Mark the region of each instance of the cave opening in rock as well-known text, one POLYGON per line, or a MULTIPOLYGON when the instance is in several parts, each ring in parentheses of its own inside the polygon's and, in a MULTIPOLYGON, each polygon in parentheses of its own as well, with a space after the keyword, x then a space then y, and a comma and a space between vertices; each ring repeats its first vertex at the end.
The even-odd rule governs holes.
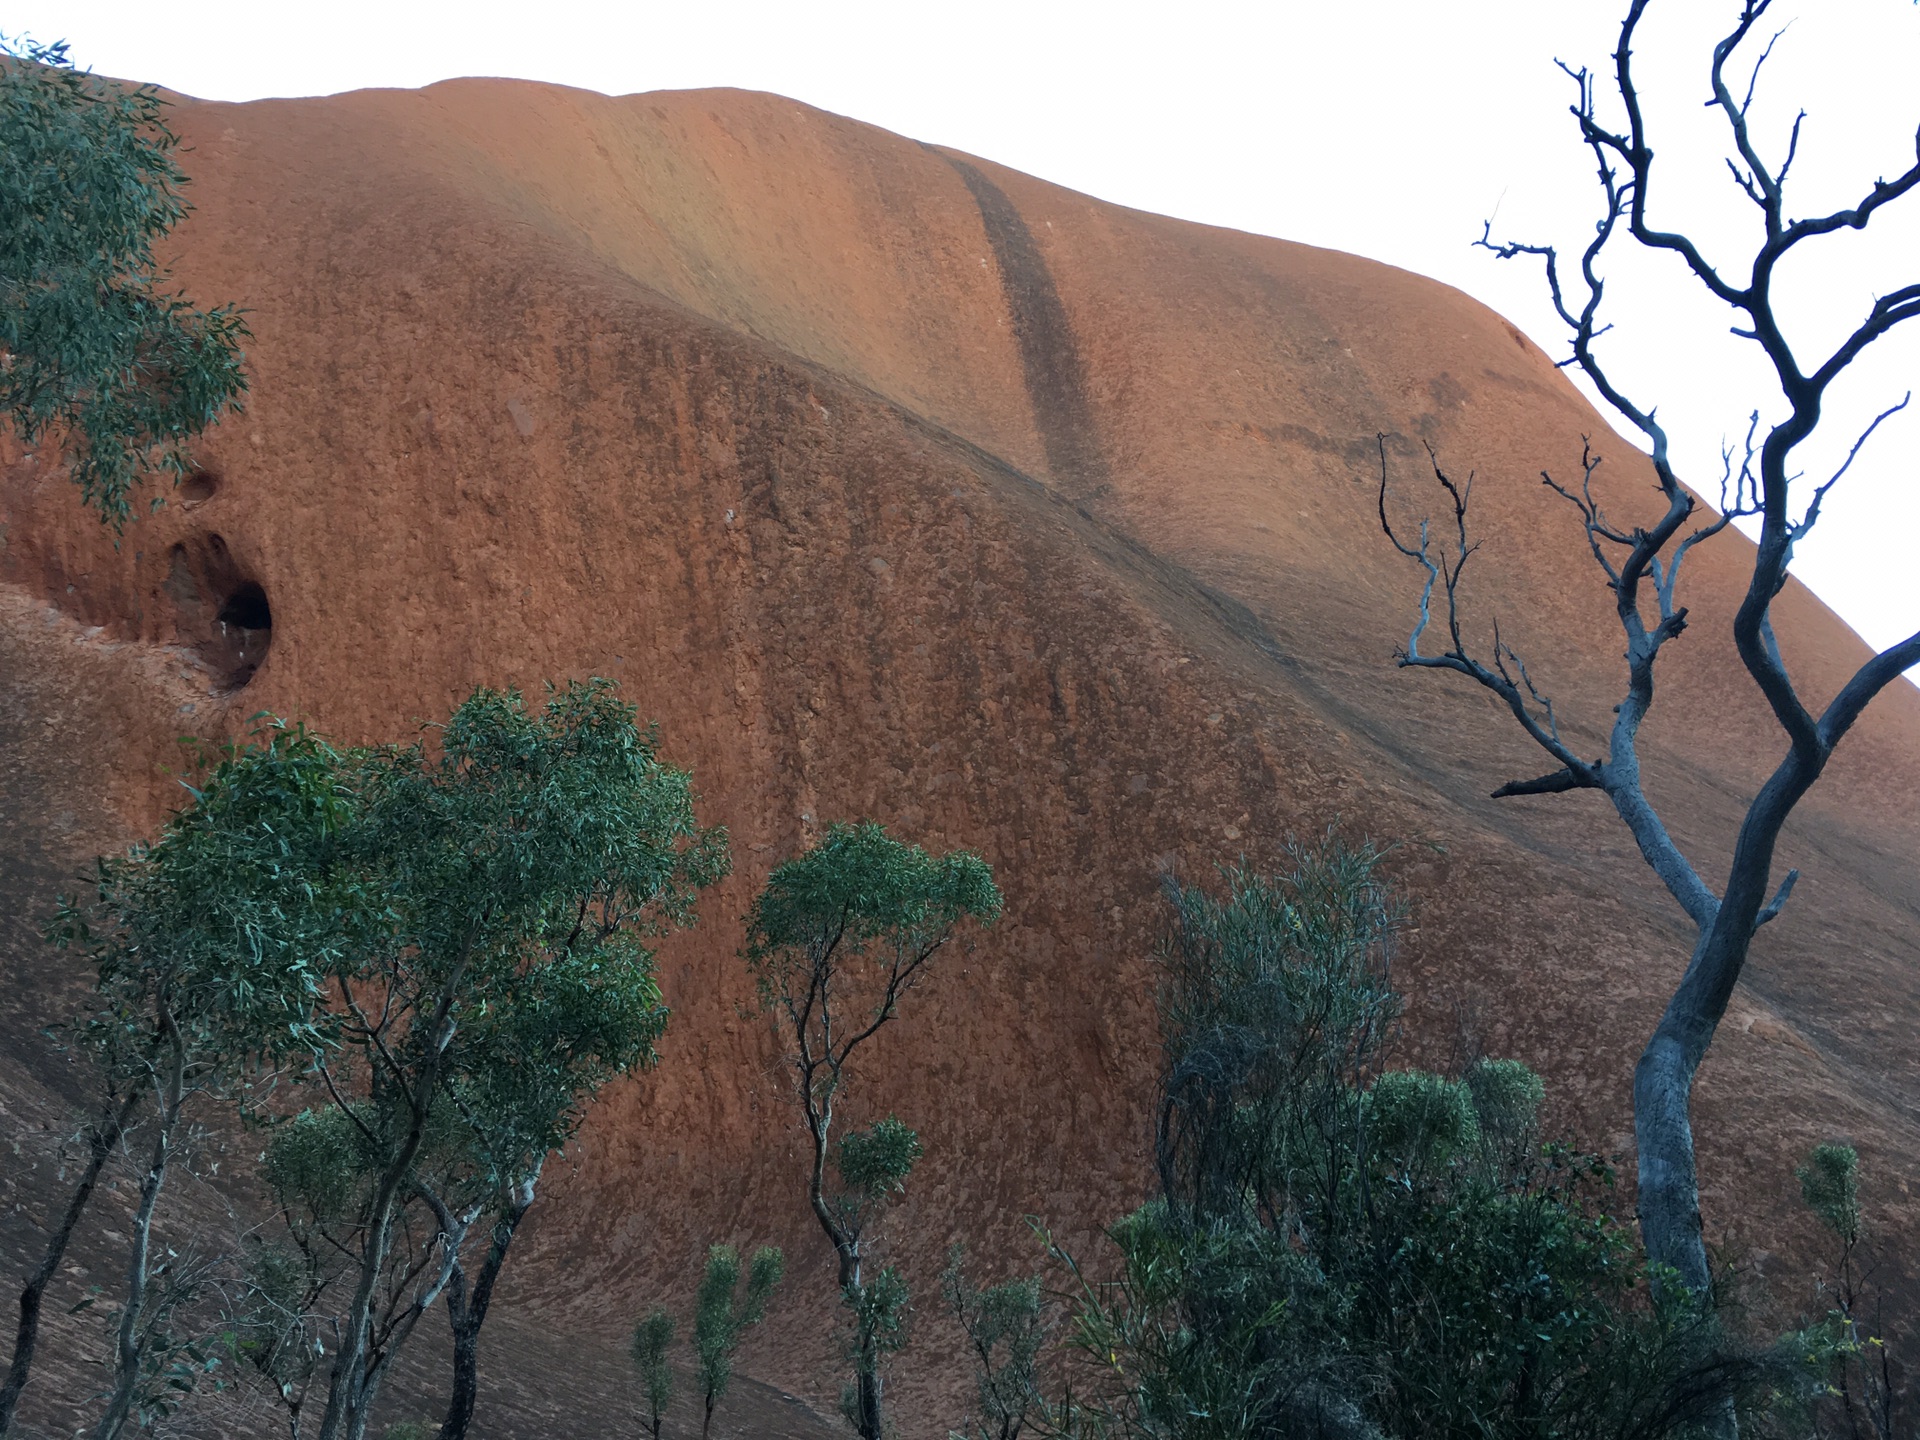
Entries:
POLYGON ((229 690, 238 690, 250 681, 265 658, 271 641, 272 621, 270 604, 264 588, 255 581, 239 581, 228 593, 216 614, 209 659, 229 690))
POLYGON ((248 630, 270 631, 272 623, 269 603, 264 589, 256 582, 246 581, 240 583, 227 597, 216 618, 222 624, 248 630))

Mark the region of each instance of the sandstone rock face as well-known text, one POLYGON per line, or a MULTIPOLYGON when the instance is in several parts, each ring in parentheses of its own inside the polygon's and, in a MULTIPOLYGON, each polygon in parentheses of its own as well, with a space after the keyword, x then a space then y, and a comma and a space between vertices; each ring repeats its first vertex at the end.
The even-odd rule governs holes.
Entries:
MULTIPOLYGON (((7 653, 46 695, 95 696, 59 727, 11 709, 3 732, 15 754, 71 750, 38 789, 139 832, 170 802, 158 765, 176 731, 229 734, 266 708, 352 740, 398 739, 481 683, 615 675, 734 836, 737 874, 659 957, 674 1017, 658 1071, 610 1095, 553 1181, 513 1266, 513 1309, 610 1352, 646 1297, 679 1286, 709 1240, 784 1243, 795 1260, 786 1306, 744 1357, 746 1370, 827 1403, 836 1391, 830 1268, 801 1202, 799 1152, 768 1033, 748 1018, 738 916, 768 870, 830 818, 872 816, 929 847, 972 846, 993 862, 1009 901, 1004 922, 948 958, 873 1052, 851 1106, 919 1126, 928 1158, 889 1230, 923 1297, 919 1339, 900 1366, 901 1421, 917 1436, 957 1421, 954 1346, 930 1279, 951 1239, 1030 1267, 1029 1213, 1081 1244, 1145 1193, 1158 871, 1272 858, 1287 834, 1334 826, 1403 842, 1395 863, 1415 911, 1399 972, 1410 998, 1406 1059, 1441 1063, 1461 1035, 1544 1071, 1557 1118, 1598 1149, 1628 1149, 1631 1064, 1687 954, 1681 922, 1598 797, 1485 798, 1541 764, 1478 692, 1393 667, 1420 585, 1377 533, 1375 434, 1385 434, 1397 494, 1423 507, 1424 443, 1478 482, 1477 626, 1495 619, 1595 754, 1622 678, 1605 592, 1566 508, 1538 483, 1596 437, 1614 512, 1639 515, 1645 468, 1534 346, 1487 309, 1432 281, 1349 256, 1139 214, 769 95, 722 91, 612 98, 517 82, 476 81, 307 101, 180 105, 197 213, 179 236, 178 275, 194 296, 250 308, 250 407, 206 439, 198 477, 114 546, 48 457, 0 456, 7 653)), ((1698 1123, 1709 1224, 1760 1258, 1805 1250, 1790 1165, 1808 1143, 1841 1134, 1861 1144, 1881 1225, 1913 1235, 1920 994, 1920 694, 1901 684, 1876 704, 1792 829, 1783 859, 1806 873, 1787 915, 1769 929, 1703 1074, 1698 1123)), ((1646 745, 1653 789, 1709 873, 1780 744, 1726 636, 1747 542, 1726 536, 1690 563, 1694 630, 1674 648, 1646 745)), ((1819 699, 1865 654, 1855 635, 1798 589, 1780 604, 1780 642, 1819 699)), ((17 974, 33 967, 22 904, 5 952, 17 974)), ((30 841, 49 806, 8 817, 30 841)))

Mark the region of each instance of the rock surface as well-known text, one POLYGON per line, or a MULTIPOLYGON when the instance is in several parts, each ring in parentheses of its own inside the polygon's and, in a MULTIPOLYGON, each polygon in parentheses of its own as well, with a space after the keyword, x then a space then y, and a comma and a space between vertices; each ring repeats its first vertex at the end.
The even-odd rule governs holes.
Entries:
MULTIPOLYGON (((931 1281, 949 1242, 1031 1269, 1030 1214, 1079 1245, 1144 1194, 1157 873, 1274 857, 1285 837, 1333 826, 1402 842, 1394 864, 1415 911, 1399 974, 1410 996, 1406 1059, 1441 1064, 1463 1039, 1545 1073, 1555 1118, 1597 1149, 1628 1150, 1631 1064, 1687 954, 1680 919, 1599 797, 1485 798, 1541 764, 1478 692, 1393 667, 1420 585, 1377 532, 1375 433, 1385 433, 1399 504, 1424 509, 1424 444, 1477 481, 1476 626, 1495 618, 1595 754, 1622 671, 1604 589, 1565 507, 1538 483, 1596 437, 1612 510, 1636 518, 1647 502, 1644 465, 1514 328, 1446 286, 1362 259, 1136 213, 770 95, 720 91, 613 98, 520 82, 470 81, 314 100, 180 105, 197 213, 178 236, 177 274, 192 296, 249 308, 253 399, 202 446, 202 474, 114 546, 49 459, 0 450, 1 783, 5 783, 6 1086, 52 1112, 57 1078, 30 1035, 60 984, 31 927, 60 870, 152 826, 174 793, 161 769, 175 733, 232 734, 264 708, 354 741, 400 739, 479 683, 615 675, 735 839, 736 875, 659 957, 674 1018, 658 1071, 609 1095, 528 1224, 492 1344, 503 1365, 529 1326, 614 1375, 625 1328, 664 1287, 683 1296, 707 1242, 784 1243, 793 1259, 786 1304, 744 1354, 742 1369, 832 1412, 838 1387, 831 1270, 801 1201, 799 1149, 766 1029, 746 1018, 738 916, 768 870, 832 818, 872 815, 926 846, 971 846, 993 862, 1009 901, 1002 925, 950 956, 874 1050, 851 1106, 916 1124, 928 1157, 887 1230, 923 1301, 895 1393, 906 1434, 933 1437, 960 1420, 957 1345, 931 1281)), ((1708 1219, 1796 1304, 1807 1245, 1790 1166, 1810 1142, 1844 1134, 1862 1147, 1876 1224, 1914 1237, 1920 981, 1920 693, 1899 684, 1874 707, 1790 830, 1782 859, 1806 872, 1787 914, 1768 930, 1702 1075, 1698 1118, 1708 1219)), ((1779 742, 1726 637, 1748 544, 1725 536, 1690 562, 1694 630, 1673 649, 1646 744, 1652 788, 1710 876, 1779 742)), ((1780 642, 1818 700, 1865 654, 1843 623, 1796 586, 1778 606, 1780 642)), ((611 1434, 627 1421, 550 1409, 524 1433, 611 1434)), ((515 1377, 534 1409, 565 1395, 569 1378, 544 1362, 515 1377)))

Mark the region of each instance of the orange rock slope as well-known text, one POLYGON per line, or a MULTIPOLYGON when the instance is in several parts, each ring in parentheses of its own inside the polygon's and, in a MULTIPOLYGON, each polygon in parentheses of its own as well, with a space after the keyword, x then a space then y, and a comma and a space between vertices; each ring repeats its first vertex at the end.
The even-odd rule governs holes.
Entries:
MULTIPOLYGON (((1619 637, 1571 516, 1537 482, 1599 439, 1623 515, 1642 503, 1641 465, 1537 349, 1498 316, 1439 284, 1359 258, 1136 213, 771 95, 721 91, 616 98, 510 81, 458 81, 421 90, 234 105, 181 102, 196 213, 179 237, 178 274, 194 296, 250 309, 252 400, 203 444, 203 474, 114 547, 52 464, 8 451, 0 499, 10 656, 52 695, 69 669, 113 702, 49 730, 18 714, 8 744, 101 746, 51 784, 105 795, 129 833, 152 825, 168 792, 157 767, 176 730, 228 733, 265 708, 357 741, 400 737, 480 682, 523 685, 589 672, 618 676, 735 839, 738 873, 660 958, 675 1016, 659 1070, 600 1105, 513 1263, 516 1312, 604 1347, 715 1238, 784 1242, 797 1261, 786 1308, 747 1356, 748 1370, 829 1403, 836 1389, 830 1268, 803 1209, 791 1111, 736 955, 739 912, 768 869, 832 817, 875 816, 927 846, 972 846, 994 863, 1009 900, 1003 924, 945 962, 874 1051, 852 1105, 918 1125, 928 1156, 889 1232, 926 1300, 898 1392, 910 1433, 943 1433, 956 1361, 929 1279, 952 1238, 1025 1262, 1028 1213, 1081 1240, 1143 1194, 1157 871, 1273 857, 1284 836, 1335 825, 1393 840, 1416 920, 1400 968, 1411 999, 1408 1058, 1443 1059, 1461 1027, 1547 1074, 1558 1118, 1597 1147, 1626 1149, 1631 1063, 1686 955, 1679 919, 1598 797, 1485 798, 1540 763, 1481 695, 1392 667, 1419 585, 1376 529, 1374 435, 1385 432, 1404 504, 1420 506, 1421 442, 1478 477, 1477 625, 1495 617, 1595 751, 1620 680, 1619 637)), ((1709 1223, 1759 1260, 1805 1248, 1790 1164, 1816 1138, 1857 1138, 1880 1223, 1914 1234, 1915 1125, 1920 696, 1903 684, 1880 701, 1793 827, 1785 858, 1807 873, 1784 919, 1769 928, 1703 1076, 1699 1122, 1709 1223)), ((1675 828, 1712 871, 1778 741, 1725 636, 1747 542, 1729 536, 1693 561, 1694 631, 1674 650, 1648 741, 1650 774, 1675 828)), ((1831 612, 1797 589, 1780 604, 1780 639, 1812 690, 1830 693, 1864 649, 1831 612)))

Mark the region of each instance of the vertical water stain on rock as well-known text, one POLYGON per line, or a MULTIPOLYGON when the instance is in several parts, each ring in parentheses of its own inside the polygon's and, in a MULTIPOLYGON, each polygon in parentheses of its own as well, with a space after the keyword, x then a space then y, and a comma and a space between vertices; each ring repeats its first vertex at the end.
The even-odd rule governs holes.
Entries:
POLYGON ((1002 283, 1022 363, 1025 384, 1044 449, 1049 476, 1056 488, 1076 499, 1086 499, 1106 485, 1109 473, 1100 447, 1084 368, 1061 297, 1032 233, 1007 195, 973 164, 954 155, 934 150, 959 174, 976 202, 1002 283))

